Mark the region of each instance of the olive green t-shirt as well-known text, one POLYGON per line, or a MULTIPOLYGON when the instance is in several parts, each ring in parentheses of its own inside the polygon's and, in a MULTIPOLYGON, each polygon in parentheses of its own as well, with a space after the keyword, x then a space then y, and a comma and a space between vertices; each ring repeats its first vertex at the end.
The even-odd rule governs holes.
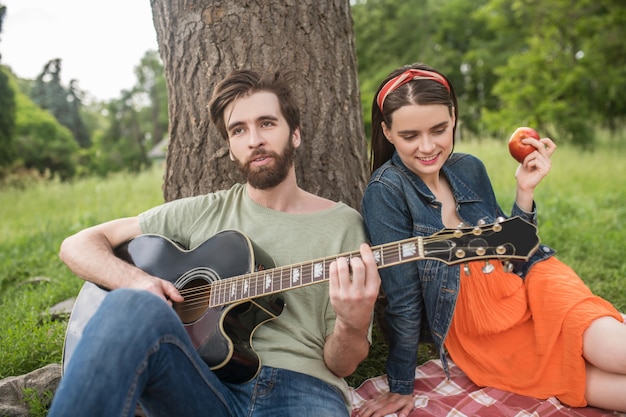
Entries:
MULTIPOLYGON (((270 209, 256 203, 248 196, 245 185, 237 184, 230 189, 200 196, 185 198, 167 203, 140 214, 140 223, 143 233, 154 233, 164 235, 191 250, 222 230, 239 230, 271 256, 277 267, 355 251, 366 238, 361 217, 357 211, 342 203, 337 203, 330 209, 308 214, 290 214, 270 209)), ((349 404, 347 385, 343 379, 336 376, 324 365, 323 348, 326 337, 334 331, 335 314, 328 297, 328 283, 324 282, 286 291, 280 295, 286 303, 281 315, 257 328, 253 336, 253 346, 263 365, 291 370, 311 375, 338 387, 344 395, 345 402, 349 404)))

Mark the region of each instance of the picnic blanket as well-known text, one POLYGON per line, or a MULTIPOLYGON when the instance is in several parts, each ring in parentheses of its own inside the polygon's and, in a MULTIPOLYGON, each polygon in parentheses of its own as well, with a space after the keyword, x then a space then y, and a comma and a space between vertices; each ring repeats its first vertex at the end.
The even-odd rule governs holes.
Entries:
MULTIPOLYGON (((614 412, 591 407, 573 408, 562 404, 554 397, 542 400, 523 396, 496 389, 476 386, 453 362, 449 361, 450 379, 447 379, 440 360, 430 360, 416 368, 414 390, 415 408, 409 417, 426 416, 449 417, 552 417, 564 416, 585 417, 626 417, 626 413, 614 412)), ((383 375, 366 380, 358 388, 349 390, 353 408, 352 417, 356 417, 356 410, 369 399, 388 390, 387 377, 383 375)), ((387 417, 396 417, 396 414, 391 414, 387 417)))

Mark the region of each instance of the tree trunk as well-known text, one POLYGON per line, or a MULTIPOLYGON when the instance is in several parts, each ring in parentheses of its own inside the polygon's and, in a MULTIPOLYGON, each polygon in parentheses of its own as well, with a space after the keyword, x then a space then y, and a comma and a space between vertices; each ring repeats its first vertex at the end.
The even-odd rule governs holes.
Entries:
POLYGON ((229 187, 235 182, 242 180, 234 164, 228 157, 227 145, 210 123, 207 107, 214 85, 232 70, 247 68, 261 72, 276 69, 295 72, 297 83, 293 87, 301 107, 303 144, 297 152, 296 169, 300 185, 307 190, 334 200, 340 200, 358 209, 368 175, 367 148, 362 122, 361 106, 357 78, 356 57, 349 0, 151 0, 154 21, 169 94, 170 143, 168 149, 163 197, 168 200, 210 192, 229 187))

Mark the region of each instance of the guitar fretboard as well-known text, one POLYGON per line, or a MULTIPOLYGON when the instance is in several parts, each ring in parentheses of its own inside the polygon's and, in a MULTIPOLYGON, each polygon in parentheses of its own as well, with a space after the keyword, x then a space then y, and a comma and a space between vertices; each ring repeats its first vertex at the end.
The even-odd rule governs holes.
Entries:
MULTIPOLYGON (((360 256, 360 252, 356 251, 311 261, 279 267, 213 282, 211 286, 210 307, 228 304, 245 299, 259 297, 329 280, 329 268, 331 263, 341 257, 349 259, 360 256)), ((374 257, 379 268, 424 258, 423 237, 417 237, 398 242, 372 247, 374 257)))
MULTIPOLYGON (((434 259, 451 265, 478 259, 526 259, 540 246, 535 226, 518 217, 514 217, 488 225, 455 229, 445 229, 434 235, 423 237, 416 237, 372 247, 373 254, 379 269, 407 262, 425 259, 434 259)), ((329 265, 341 256, 350 259, 361 256, 358 251, 347 253, 291 265, 253 272, 240 276, 222 279, 212 282, 209 297, 209 307, 215 307, 288 290, 329 280, 329 265)))

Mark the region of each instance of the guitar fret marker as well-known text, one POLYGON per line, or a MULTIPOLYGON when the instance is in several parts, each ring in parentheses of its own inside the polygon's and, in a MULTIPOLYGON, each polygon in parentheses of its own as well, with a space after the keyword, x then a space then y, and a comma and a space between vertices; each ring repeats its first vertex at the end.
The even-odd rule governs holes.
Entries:
POLYGON ((243 294, 248 294, 249 286, 249 281, 247 280, 245 280, 243 284, 243 294))
POLYGON ((321 263, 315 263, 313 267, 313 274, 315 278, 318 278, 323 277, 323 264, 321 263))
POLYGON ((373 253, 374 258, 377 265, 381 265, 382 256, 381 254, 381 250, 374 250, 373 253))
POLYGON ((300 269, 298 268, 293 268, 292 271, 292 282, 295 283, 299 282, 300 278, 300 269))
POLYGON ((406 243, 401 246, 402 251, 402 256, 403 258, 407 258, 415 256, 417 252, 416 245, 413 243, 406 243))
POLYGON ((265 289, 268 290, 271 288, 272 284, 272 276, 271 274, 267 274, 265 277, 265 289))

